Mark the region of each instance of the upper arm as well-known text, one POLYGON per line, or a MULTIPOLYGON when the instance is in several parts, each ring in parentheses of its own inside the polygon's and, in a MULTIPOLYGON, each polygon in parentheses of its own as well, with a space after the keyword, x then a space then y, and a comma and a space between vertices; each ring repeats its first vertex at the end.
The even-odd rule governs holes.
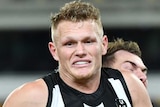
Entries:
POLYGON ((151 101, 148 93, 146 88, 144 86, 142 82, 132 73, 126 72, 122 72, 122 76, 123 75, 125 80, 131 96, 133 104, 133 107, 145 107, 143 106, 148 107, 152 107, 151 101))
POLYGON ((3 105, 3 107, 45 107, 47 103, 48 96, 48 92, 47 87, 43 80, 41 78, 40 80, 28 83, 25 84, 21 86, 16 89, 8 96, 3 105))

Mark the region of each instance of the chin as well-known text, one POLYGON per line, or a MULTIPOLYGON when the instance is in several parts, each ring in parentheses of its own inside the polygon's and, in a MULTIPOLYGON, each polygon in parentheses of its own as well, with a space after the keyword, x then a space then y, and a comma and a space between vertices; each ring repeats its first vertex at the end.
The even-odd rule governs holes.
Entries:
POLYGON ((83 80, 85 80, 91 78, 91 74, 85 74, 87 73, 83 74, 85 73, 81 74, 79 74, 81 73, 77 74, 76 79, 83 80))

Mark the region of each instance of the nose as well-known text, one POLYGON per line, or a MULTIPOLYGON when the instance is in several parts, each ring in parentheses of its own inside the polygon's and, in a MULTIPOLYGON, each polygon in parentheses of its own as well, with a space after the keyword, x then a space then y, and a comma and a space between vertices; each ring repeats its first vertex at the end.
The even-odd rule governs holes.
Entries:
POLYGON ((144 75, 140 77, 140 79, 144 85, 146 88, 148 84, 147 77, 148 76, 144 75))
POLYGON ((141 70, 139 70, 138 78, 140 79, 145 86, 146 88, 148 83, 147 79, 147 75, 141 70))
POLYGON ((85 47, 83 43, 78 43, 76 49, 76 55, 81 57, 85 55, 86 55, 85 47))

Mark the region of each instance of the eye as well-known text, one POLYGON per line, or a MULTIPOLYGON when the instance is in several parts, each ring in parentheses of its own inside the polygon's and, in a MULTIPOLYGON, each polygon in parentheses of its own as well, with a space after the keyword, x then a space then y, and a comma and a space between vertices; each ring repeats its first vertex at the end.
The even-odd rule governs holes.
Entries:
POLYGON ((71 47, 76 43, 74 42, 69 41, 69 42, 64 43, 64 46, 71 47))
POLYGON ((133 65, 129 62, 124 62, 126 63, 123 63, 122 67, 127 70, 131 71, 132 73, 134 70, 134 69, 133 65))
POLYGON ((87 40, 86 43, 92 43, 92 41, 91 40, 87 40))
POLYGON ((147 70, 148 72, 147 68, 145 69, 144 69, 141 71, 145 74, 147 74, 147 70))
POLYGON ((70 46, 74 43, 71 42, 68 42, 64 45, 69 46, 70 46))
POLYGON ((90 44, 94 42, 95 42, 95 40, 89 39, 85 41, 86 44, 90 44))

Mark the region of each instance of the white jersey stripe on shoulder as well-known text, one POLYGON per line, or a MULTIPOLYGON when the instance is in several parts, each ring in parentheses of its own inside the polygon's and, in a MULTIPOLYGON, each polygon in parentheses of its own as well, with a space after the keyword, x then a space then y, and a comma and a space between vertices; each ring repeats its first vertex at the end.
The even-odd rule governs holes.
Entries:
POLYGON ((61 93, 58 85, 55 85, 55 88, 53 88, 53 93, 52 91, 53 96, 52 99, 53 97, 51 107, 64 107, 64 101, 63 101, 61 93))
POLYGON ((122 84, 119 79, 115 79, 115 80, 112 78, 110 78, 108 79, 115 91, 119 99, 123 99, 126 103, 127 105, 127 107, 131 107, 131 105, 128 99, 128 97, 127 97, 123 87, 122 84))

